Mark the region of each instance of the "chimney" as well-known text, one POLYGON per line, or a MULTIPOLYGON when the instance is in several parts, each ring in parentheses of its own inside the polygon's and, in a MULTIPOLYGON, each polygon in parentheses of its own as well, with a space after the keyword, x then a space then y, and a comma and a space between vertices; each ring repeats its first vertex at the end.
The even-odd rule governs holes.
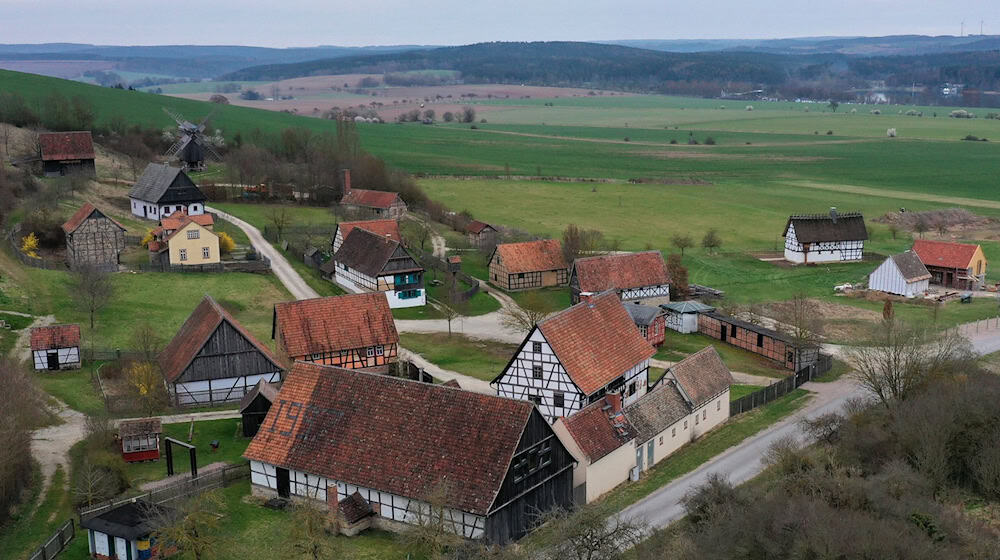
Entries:
POLYGON ((343 195, 346 196, 351 190, 351 180, 350 169, 343 169, 342 172, 342 181, 343 195))
POLYGON ((832 219, 833 223, 837 223, 838 216, 836 207, 830 207, 830 211, 829 213, 832 219))

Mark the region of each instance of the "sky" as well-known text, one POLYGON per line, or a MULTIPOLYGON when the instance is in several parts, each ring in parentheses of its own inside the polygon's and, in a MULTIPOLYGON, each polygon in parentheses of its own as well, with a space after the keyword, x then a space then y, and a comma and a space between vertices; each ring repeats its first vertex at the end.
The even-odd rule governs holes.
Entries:
POLYGON ((349 46, 407 44, 451 45, 490 41, 754 38, 912 34, 959 35, 963 19, 966 33, 978 33, 981 19, 987 34, 1000 34, 1000 0, 840 0, 829 2, 810 0, 696 0, 418 0, 273 0, 269 2, 219 0, 0 0, 0 43, 70 42, 115 45, 196 44, 231 44, 282 47, 325 45, 349 46))

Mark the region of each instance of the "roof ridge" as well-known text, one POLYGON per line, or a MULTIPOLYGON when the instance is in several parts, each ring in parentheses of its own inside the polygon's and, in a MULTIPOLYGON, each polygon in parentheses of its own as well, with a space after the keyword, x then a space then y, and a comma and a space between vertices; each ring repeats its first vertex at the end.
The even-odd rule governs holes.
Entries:
MULTIPOLYGON (((833 215, 818 213, 816 214, 793 214, 789 216, 789 219, 833 219, 833 215)), ((837 212, 836 217, 837 219, 844 218, 863 217, 863 213, 859 211, 853 211, 849 212, 837 212)))
POLYGON ((545 323, 557 318, 573 310, 579 306, 583 305, 594 306, 590 301, 611 293, 617 297, 615 290, 610 289, 598 293, 589 297, 588 299, 544 317, 541 321, 537 322, 535 326, 540 326, 545 323))

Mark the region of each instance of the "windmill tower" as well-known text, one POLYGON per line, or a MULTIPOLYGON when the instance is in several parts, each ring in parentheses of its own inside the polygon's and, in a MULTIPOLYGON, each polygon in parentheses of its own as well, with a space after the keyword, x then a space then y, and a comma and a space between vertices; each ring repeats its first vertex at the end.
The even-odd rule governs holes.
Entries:
POLYGON ((162 109, 177 122, 179 137, 163 155, 169 160, 179 160, 185 169, 192 170, 203 170, 206 156, 215 161, 221 161, 222 157, 218 153, 204 137, 204 130, 207 122, 213 113, 208 114, 200 123, 195 124, 187 120, 180 114, 167 108, 162 109))

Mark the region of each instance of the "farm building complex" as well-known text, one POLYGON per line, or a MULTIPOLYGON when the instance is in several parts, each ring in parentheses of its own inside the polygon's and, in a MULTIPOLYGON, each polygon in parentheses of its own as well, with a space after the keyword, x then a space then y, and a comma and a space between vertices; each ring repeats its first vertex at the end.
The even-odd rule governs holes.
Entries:
POLYGON ((914 243, 912 250, 926 267, 931 276, 930 282, 948 288, 968 290, 980 289, 984 286, 988 263, 980 245, 918 239, 914 243))
POLYGON ((133 215, 150 220, 156 220, 182 210, 191 216, 203 214, 206 197, 182 169, 165 164, 150 163, 129 192, 130 206, 133 215))
POLYGON ((34 370, 51 370, 74 369, 79 368, 81 364, 80 344, 81 338, 80 326, 76 324, 63 324, 31 328, 30 336, 30 345, 34 370))
POLYGON ((43 174, 49 177, 76 174, 92 177, 96 176, 95 155, 91 131, 75 131, 73 132, 61 132, 39 133, 38 138, 38 145, 40 149, 40 156, 43 174))
POLYGON ((615 290, 623 301, 643 301, 654 304, 669 302, 669 275, 660 251, 646 251, 637 253, 596 256, 576 259, 573 264, 569 280, 572 303, 576 303, 592 295, 608 290, 615 290))
POLYGON ((336 253, 340 248, 344 240, 351 232, 354 228, 359 227, 377 235, 381 237, 387 237, 397 242, 401 242, 402 240, 399 230, 398 220, 394 219, 375 219, 371 220, 344 222, 339 222, 335 227, 334 235, 331 241, 332 253, 336 253))
POLYGON ((399 241, 392 239, 390 235, 381 236, 360 227, 355 227, 347 236, 333 258, 322 266, 321 270, 326 276, 350 291, 380 292, 385 294, 391 308, 417 307, 425 305, 426 297, 423 281, 424 270, 399 241))
POLYGON ((917 297, 927 292, 931 275, 918 256, 913 250, 890 256, 868 276, 868 289, 906 297, 917 297))
POLYGON ((771 329, 716 312, 707 312, 699 315, 699 332, 715 339, 766 357, 786 369, 796 372, 815 363, 819 354, 819 348, 807 347, 799 348, 789 336, 771 329))
POLYGON ((408 208, 397 192, 359 189, 352 189, 349 170, 345 170, 343 177, 343 196, 340 202, 341 206, 348 210, 378 218, 385 218, 398 219, 404 216, 408 208))
POLYGON ((540 240, 529 242, 498 244, 488 260, 489 282, 505 290, 512 291, 566 285, 568 281, 568 273, 560 242, 555 240, 540 240))
POLYGON ((62 227, 66 237, 67 261, 71 269, 78 269, 82 267, 91 267, 107 271, 117 271, 120 261, 120 256, 125 247, 125 227, 89 203, 84 203, 62 227))
POLYGON ((788 261, 799 264, 847 261, 860 261, 863 256, 863 247, 868 235, 863 216, 859 213, 848 213, 840 214, 832 207, 829 214, 807 215, 793 215, 787 221, 783 235, 785 239, 784 257, 788 261))

